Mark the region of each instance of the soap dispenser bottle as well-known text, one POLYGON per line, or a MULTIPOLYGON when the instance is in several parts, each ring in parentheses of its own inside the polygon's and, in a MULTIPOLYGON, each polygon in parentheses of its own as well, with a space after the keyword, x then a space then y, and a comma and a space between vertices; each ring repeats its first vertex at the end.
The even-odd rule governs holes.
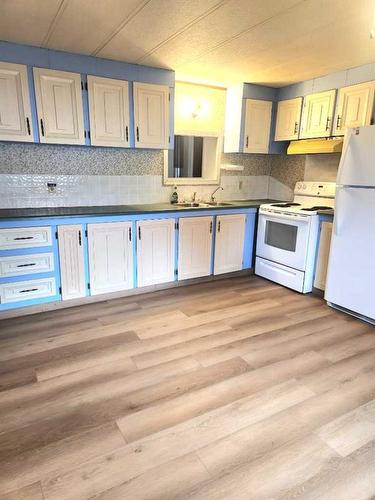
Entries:
POLYGON ((174 186, 173 191, 171 195, 171 199, 170 200, 171 204, 177 204, 178 202, 178 197, 177 186, 174 186))

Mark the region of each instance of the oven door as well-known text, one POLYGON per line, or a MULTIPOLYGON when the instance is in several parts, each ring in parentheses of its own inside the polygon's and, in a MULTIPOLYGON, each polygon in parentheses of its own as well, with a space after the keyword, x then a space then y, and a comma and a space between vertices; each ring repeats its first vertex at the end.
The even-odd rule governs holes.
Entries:
POLYGON ((305 270, 307 257, 310 228, 310 216, 283 214, 260 211, 259 212, 257 247, 257 256, 303 271, 305 270))

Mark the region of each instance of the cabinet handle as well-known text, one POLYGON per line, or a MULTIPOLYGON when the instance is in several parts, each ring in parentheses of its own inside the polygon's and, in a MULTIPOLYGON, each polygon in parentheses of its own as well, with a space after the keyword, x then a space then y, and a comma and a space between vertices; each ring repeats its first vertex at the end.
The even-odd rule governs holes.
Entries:
POLYGON ((29 292, 38 291, 38 288, 32 288, 30 289, 20 290, 19 294, 20 293, 25 293, 29 292))
POLYGON ((210 234, 212 234, 213 224, 211 220, 210 225, 210 234))
POLYGON ((16 266, 17 268, 21 268, 26 267, 34 266, 37 264, 35 263, 27 263, 25 264, 21 264, 16 266))
POLYGON ((31 135, 30 121, 28 117, 26 117, 26 123, 28 135, 31 135))
POLYGON ((330 117, 327 117, 326 127, 326 131, 328 131, 330 128, 330 121, 331 121, 330 117))
POLYGON ((138 230, 138 237, 140 241, 141 239, 141 229, 139 225, 138 230))
POLYGON ((23 240, 30 240, 35 238, 33 236, 29 236, 27 237, 16 237, 15 236, 14 241, 23 240))
POLYGON ((139 128, 137 125, 136 130, 136 139, 138 143, 139 141, 139 128))
POLYGON ((337 116, 336 125, 336 129, 340 129, 341 127, 341 116, 339 115, 337 116))
POLYGON ((221 226, 221 221, 219 221, 218 224, 218 232, 220 232, 221 226))
POLYGON ((44 133, 44 127, 43 120, 41 117, 40 121, 41 129, 42 136, 46 135, 44 133))
POLYGON ((249 142, 249 138, 247 135, 246 137, 246 149, 248 146, 249 142))
POLYGON ((295 134, 297 134, 298 130, 298 124, 299 126, 298 122, 295 122, 294 133, 295 134))
POLYGON ((82 246, 82 237, 81 230, 80 231, 79 229, 78 236, 79 245, 82 246))
POLYGON ((129 240, 131 243, 132 239, 132 232, 130 227, 128 231, 129 235, 129 240))
POLYGON ((126 125, 125 129, 126 137, 126 142, 128 142, 129 138, 128 130, 128 126, 126 125))

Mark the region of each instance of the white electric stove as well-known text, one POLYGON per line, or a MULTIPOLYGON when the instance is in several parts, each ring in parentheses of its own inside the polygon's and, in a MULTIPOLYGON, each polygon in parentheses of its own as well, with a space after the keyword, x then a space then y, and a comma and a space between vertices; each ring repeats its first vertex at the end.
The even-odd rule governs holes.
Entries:
POLYGON ((319 231, 319 213, 334 208, 336 183, 326 182, 298 182, 295 187, 293 201, 261 205, 259 212, 255 273, 266 278, 303 293, 307 293, 312 291, 317 251, 319 231))

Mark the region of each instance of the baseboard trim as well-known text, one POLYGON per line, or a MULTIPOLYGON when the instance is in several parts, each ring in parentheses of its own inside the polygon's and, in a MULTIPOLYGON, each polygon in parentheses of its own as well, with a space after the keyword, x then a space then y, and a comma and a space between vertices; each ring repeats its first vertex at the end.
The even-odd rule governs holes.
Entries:
POLYGON ((212 275, 204 277, 190 279, 166 283, 158 285, 154 285, 116 292, 84 297, 83 298, 52 302, 23 308, 0 312, 0 320, 5 319, 29 315, 50 311, 74 307, 92 303, 108 301, 108 300, 145 294, 157 291, 209 282, 214 281, 222 280, 235 277, 248 276, 255 274, 252 268, 239 271, 217 275, 212 275))

